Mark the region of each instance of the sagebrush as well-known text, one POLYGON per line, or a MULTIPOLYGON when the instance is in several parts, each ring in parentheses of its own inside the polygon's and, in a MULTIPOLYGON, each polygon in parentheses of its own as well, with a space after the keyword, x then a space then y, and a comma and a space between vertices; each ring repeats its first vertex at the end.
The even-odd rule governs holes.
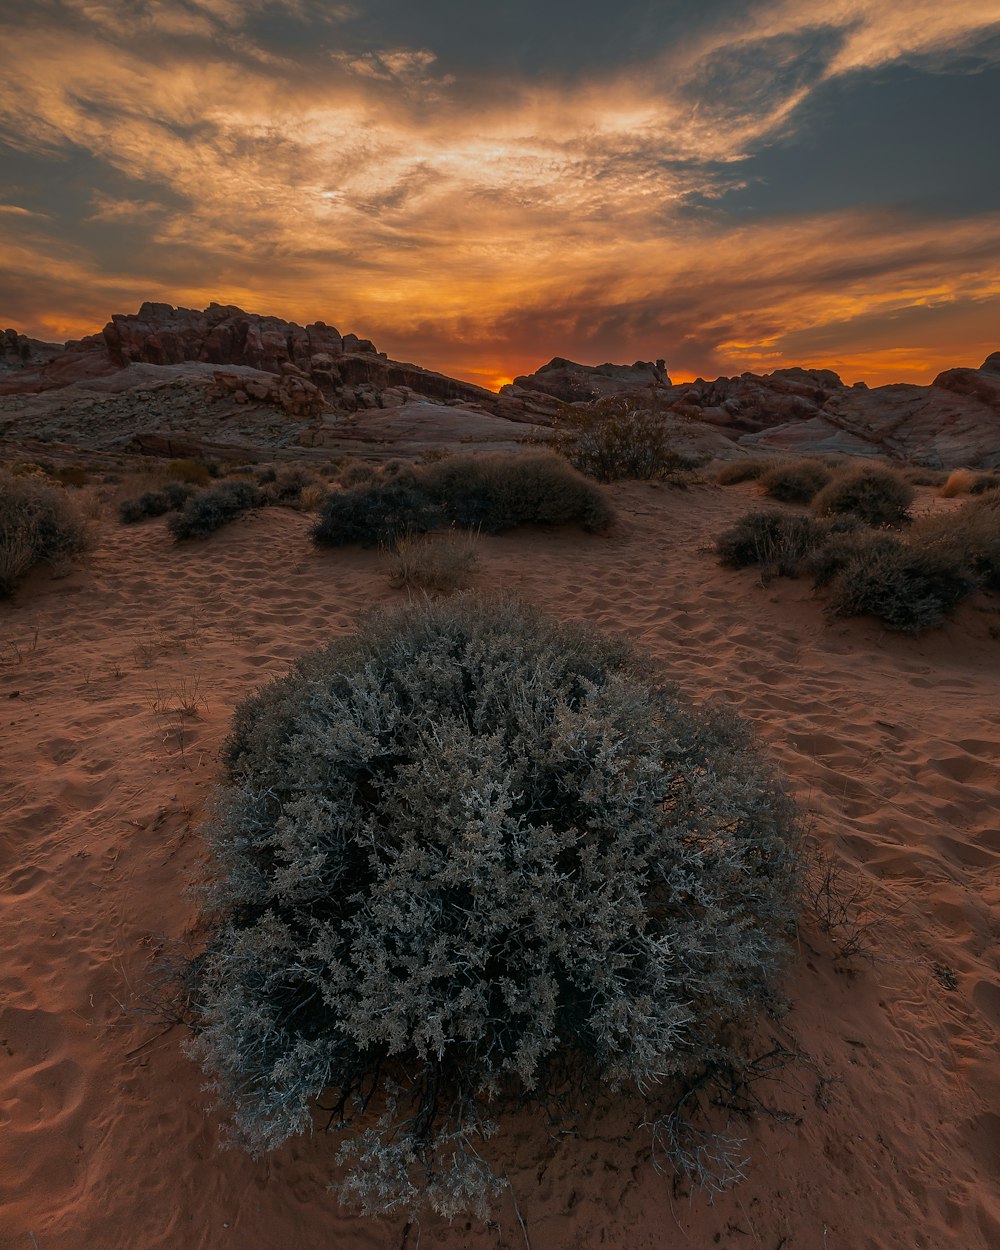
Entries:
POLYGON ((401 467, 394 473, 348 489, 331 492, 320 509, 320 519, 313 532, 314 541, 323 545, 360 544, 394 546, 399 539, 450 526, 498 532, 525 524, 580 524, 587 530, 603 530, 610 525, 614 514, 598 488, 551 451, 514 454, 453 455, 422 465, 401 467))
POLYGON ((58 565, 84 550, 88 544, 88 528, 82 511, 61 486, 56 486, 37 476, 19 476, 0 470, 0 598, 9 597, 20 579, 36 564, 43 561, 58 565))
POLYGON ((743 723, 725 708, 694 709, 618 640, 547 621, 511 602, 465 595, 369 617, 359 632, 305 658, 238 707, 224 754, 226 780, 210 830, 216 865, 211 940, 198 966, 201 1024, 195 1046, 247 1146, 263 1151, 310 1127, 317 1099, 345 1134, 341 1157, 349 1169, 341 1192, 371 1210, 483 1210, 496 1181, 481 1148, 507 1109, 598 1081, 628 1097, 700 1083, 707 1069, 740 1055, 740 1025, 772 998, 798 896, 797 826, 792 804, 743 723))

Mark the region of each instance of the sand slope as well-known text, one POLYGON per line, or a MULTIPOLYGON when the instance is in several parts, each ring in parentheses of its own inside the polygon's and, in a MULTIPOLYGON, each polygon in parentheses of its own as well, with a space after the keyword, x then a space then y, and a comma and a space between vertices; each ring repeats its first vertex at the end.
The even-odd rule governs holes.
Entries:
MULTIPOLYGON (((768 1250, 980 1250, 1000 1246, 1000 1006, 997 782, 1000 777, 1000 648, 996 599, 972 601, 947 629, 911 641, 864 621, 827 623, 805 582, 759 586, 752 572, 724 572, 700 549, 752 497, 755 487, 668 489, 632 484, 610 488, 622 520, 608 537, 535 530, 483 540, 482 586, 509 586, 560 616, 584 618, 635 637, 696 700, 716 692, 738 706, 769 742, 809 815, 813 833, 871 892, 878 962, 847 967, 813 920, 805 921, 784 1022, 761 1024, 760 1043, 809 1053, 760 1091, 793 1117, 787 1124, 764 1119, 747 1129, 748 1180, 711 1202, 650 1168, 647 1143, 620 1104, 589 1109, 573 1135, 526 1115, 495 1143, 533 1247, 764 1247, 768 1250)), ((499 1202, 494 1226, 365 1219, 341 1210, 327 1188, 334 1143, 323 1135, 289 1144, 260 1162, 218 1147, 221 1133, 197 1068, 182 1053, 183 1030, 137 1014, 168 939, 182 938, 197 917, 197 901, 186 892, 204 863, 197 828, 217 772, 216 756, 233 704, 251 687, 330 634, 344 632, 371 603, 395 600, 376 552, 312 550, 306 517, 279 509, 246 518, 205 542, 175 548, 158 520, 127 529, 106 521, 97 553, 65 580, 37 572, 12 603, 0 605, 0 804, 4 813, 0 845, 0 1249, 21 1250, 397 1247, 525 1246, 510 1194, 499 1202)))

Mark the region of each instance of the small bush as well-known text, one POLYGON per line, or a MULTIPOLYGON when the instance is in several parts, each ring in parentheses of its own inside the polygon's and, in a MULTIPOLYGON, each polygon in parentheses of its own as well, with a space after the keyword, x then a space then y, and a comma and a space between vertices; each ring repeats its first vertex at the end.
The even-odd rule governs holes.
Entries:
POLYGON ((322 505, 320 520, 312 534, 317 543, 328 545, 354 544, 393 546, 400 539, 447 525, 497 532, 526 523, 551 524, 579 523, 589 530, 606 529, 614 516, 599 489, 550 451, 517 455, 497 454, 453 456, 425 465, 402 468, 397 474, 351 490, 332 493, 322 505))
POLYGON ((339 1157, 353 1167, 341 1191, 371 1210, 413 1210, 426 1202, 447 1215, 483 1208, 497 1182, 478 1148, 493 1129, 485 1117, 599 1082, 615 1090, 691 1089, 717 1065, 739 1061, 741 1027, 773 994, 799 892, 794 809, 742 723, 727 709, 691 707, 618 641, 547 620, 507 602, 465 596, 375 615, 354 635, 308 657, 239 706, 223 753, 227 782, 209 833, 217 862, 211 936, 199 968, 200 1031, 194 1044, 246 1145, 264 1151, 311 1127, 313 1102, 321 1097, 347 1135, 339 1157))
POLYGON ((727 567, 738 568, 759 564, 766 575, 795 577, 799 575, 805 558, 821 546, 826 536, 826 526, 810 517, 773 510, 758 510, 747 514, 717 537, 715 549, 721 563, 727 567))
POLYGON ((977 583, 964 566, 930 550, 919 550, 889 534, 871 534, 852 539, 853 549, 831 580, 830 612, 843 616, 872 615, 891 629, 911 633, 938 626, 959 601, 975 589, 977 583))
POLYGON ((453 531, 446 534, 403 538, 398 540, 394 551, 390 556, 389 582, 393 587, 440 593, 448 593, 468 587, 478 565, 478 539, 475 533, 453 531))
POLYGON ((987 473, 977 475, 970 488, 971 495, 981 495, 995 490, 1000 489, 1000 474, 994 473, 987 473))
POLYGON ((721 485, 728 485, 741 483, 750 480, 756 480, 775 463, 772 459, 743 459, 725 463, 716 473, 716 481, 721 485))
POLYGON ((188 499, 182 511, 168 519, 168 530, 179 541, 206 537, 249 509, 260 506, 264 501, 261 492, 253 483, 242 480, 224 480, 188 499))
POLYGON ((339 484, 344 488, 349 488, 370 484, 378 480, 379 476, 378 472, 374 466, 365 462, 355 461, 342 468, 338 475, 339 484))
POLYGON ((396 478, 329 494, 320 507, 320 518, 312 532, 313 539, 318 545, 337 546, 356 543, 366 546, 393 546, 402 538, 426 532, 442 523, 443 517, 440 509, 416 481, 411 482, 396 478))
POLYGON ((169 479, 190 484, 196 487, 207 487, 214 477, 218 477, 219 467, 188 458, 171 461, 166 467, 166 475, 169 479))
POLYGON ((119 503, 119 517, 122 522, 128 524, 134 523, 149 517, 157 517, 183 508, 188 499, 194 495, 196 487, 183 481, 166 482, 159 490, 145 492, 137 498, 124 500, 119 503))
POLYGON ((758 480, 768 495, 782 502, 808 504, 832 478, 828 468, 818 461, 809 459, 781 460, 761 473, 758 480))
POLYGON ((299 466, 283 466, 275 470, 263 487, 263 494, 267 504, 293 506, 300 503, 303 491, 307 488, 318 484, 317 479, 313 473, 299 466))
POLYGON ((86 467, 81 465, 61 466, 55 470, 53 476, 61 485, 79 488, 87 486, 90 481, 90 474, 86 467))
POLYGON ((991 493, 970 500, 956 510, 944 514, 923 516, 915 522, 910 538, 914 546, 946 561, 954 566, 967 568, 985 589, 1000 590, 1000 495, 991 493))
POLYGON ((865 465, 840 471, 813 499, 814 510, 819 516, 849 514, 870 526, 900 525, 909 520, 909 509, 915 497, 914 489, 899 472, 877 466, 865 465))
POLYGON ((420 481, 450 523, 494 533, 526 524, 580 524, 589 531, 605 530, 611 523, 614 515, 599 489, 550 450, 515 454, 454 455, 420 469, 420 481))
POLYGON ((610 397, 583 408, 568 407, 557 427, 556 448, 578 471, 603 483, 624 480, 657 480, 671 477, 685 467, 684 459, 673 447, 669 428, 663 415, 634 406, 636 401, 622 397, 610 397))
POLYGON ((0 598, 10 597, 18 580, 41 560, 59 564, 85 549, 88 542, 87 526, 80 510, 67 496, 63 488, 55 486, 36 476, 17 476, 0 471, 0 598))
POLYGON ((935 470, 922 466, 908 467, 901 470, 905 478, 911 485, 920 486, 940 487, 946 481, 946 475, 941 471, 935 470))

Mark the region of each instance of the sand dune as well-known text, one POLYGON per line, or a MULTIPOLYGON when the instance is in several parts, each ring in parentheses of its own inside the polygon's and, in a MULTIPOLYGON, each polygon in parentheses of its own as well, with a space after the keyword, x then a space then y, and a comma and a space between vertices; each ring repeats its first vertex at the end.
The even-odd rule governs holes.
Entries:
MULTIPOLYGON (((807 917, 789 984, 789 1016, 760 1026, 761 1053, 778 1046, 808 1055, 759 1087, 789 1117, 746 1124, 747 1181, 711 1201, 650 1167, 647 1141, 620 1103, 587 1108, 573 1135, 526 1115, 493 1143, 533 1247, 764 1247, 768 1250, 989 1250, 1000 1245, 1000 970, 998 966, 1000 713, 1000 606, 994 597, 971 600, 945 629, 911 640, 866 621, 827 621, 806 581, 759 585, 753 572, 720 570, 702 547, 746 506, 756 487, 688 489, 627 484, 609 488, 621 519, 607 537, 533 530, 482 540, 482 587, 507 586, 554 613, 625 632, 655 657, 665 675, 698 699, 719 694, 752 720, 779 760, 807 815, 812 833, 867 895, 875 963, 837 959, 837 939, 807 917)), ((182 939, 194 923, 204 851, 197 831, 217 775, 217 751, 236 700, 305 650, 348 629, 370 604, 399 600, 375 551, 312 549, 307 516, 274 508, 242 520, 204 542, 175 547, 159 520, 127 528, 105 521, 96 553, 63 580, 38 571, 0 612, 3 832, 0 878, 0 1247, 4 1250, 204 1250, 212 1248, 517 1247, 526 1243, 510 1193, 499 1201, 493 1226, 364 1219, 340 1208, 328 1188, 335 1143, 321 1133, 289 1144, 260 1161, 218 1147, 222 1135, 199 1069, 182 1053, 183 1030, 139 1013, 168 939, 182 939)))

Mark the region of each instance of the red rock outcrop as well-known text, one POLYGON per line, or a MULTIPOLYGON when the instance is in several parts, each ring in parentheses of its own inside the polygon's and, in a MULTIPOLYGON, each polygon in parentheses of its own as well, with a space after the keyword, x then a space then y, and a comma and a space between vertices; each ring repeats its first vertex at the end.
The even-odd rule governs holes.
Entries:
POLYGON ((556 357, 532 374, 516 377, 513 383, 501 388, 500 394, 512 398, 520 398, 529 402, 543 396, 567 403, 583 402, 651 387, 664 387, 670 385, 664 361, 648 362, 637 361, 632 366, 607 363, 596 366, 582 365, 564 358, 556 357))

